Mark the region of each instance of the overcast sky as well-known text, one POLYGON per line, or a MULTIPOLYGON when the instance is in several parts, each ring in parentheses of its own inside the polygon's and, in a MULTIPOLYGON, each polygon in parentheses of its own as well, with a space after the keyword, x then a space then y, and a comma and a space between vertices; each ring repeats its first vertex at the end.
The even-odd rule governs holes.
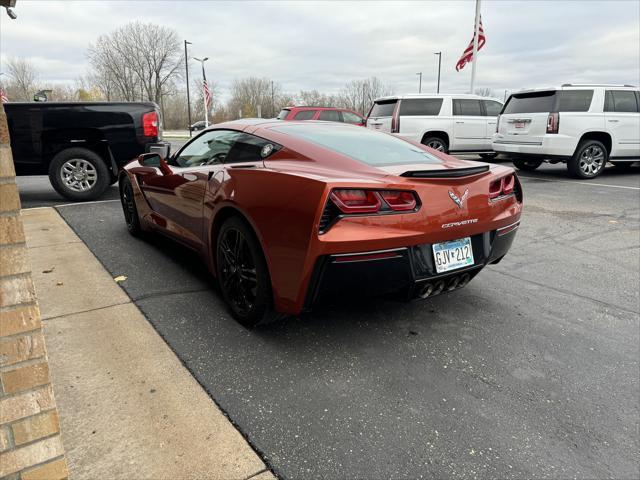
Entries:
MULTIPOLYGON (((378 76, 397 93, 417 92, 418 79, 416 72, 423 71, 423 91, 435 91, 437 72, 436 51, 443 51, 441 88, 442 92, 466 92, 469 87, 471 65, 458 74, 454 65, 472 37, 475 1, 445 2, 298 2, 118 1, 18 0, 15 21, 0 11, 0 70, 4 67, 6 57, 24 57, 34 62, 40 70, 43 82, 70 82, 87 71, 86 49, 97 37, 135 19, 173 27, 181 38, 192 41, 190 56, 208 56, 207 76, 218 83, 224 98, 233 79, 252 75, 268 77, 280 83, 285 91, 313 89, 335 94, 346 81, 372 76, 378 76)), ((496 92, 545 85, 595 82, 640 84, 640 2, 636 0, 612 1, 508 1, 482 0, 482 17, 488 43, 479 55, 476 87, 492 87, 496 92)), ((197 65, 191 65, 192 76, 198 75, 197 65)))

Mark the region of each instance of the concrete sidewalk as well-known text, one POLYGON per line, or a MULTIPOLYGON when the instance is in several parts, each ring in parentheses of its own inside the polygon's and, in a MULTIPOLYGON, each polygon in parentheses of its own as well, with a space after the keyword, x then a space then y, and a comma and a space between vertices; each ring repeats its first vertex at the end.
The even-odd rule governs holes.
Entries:
POLYGON ((72 478, 164 478, 181 479, 194 478, 266 480, 275 478, 245 440, 181 363, 129 298, 53 208, 22 210, 36 289, 45 326, 45 338, 48 351, 53 384, 59 409, 63 439, 72 478))

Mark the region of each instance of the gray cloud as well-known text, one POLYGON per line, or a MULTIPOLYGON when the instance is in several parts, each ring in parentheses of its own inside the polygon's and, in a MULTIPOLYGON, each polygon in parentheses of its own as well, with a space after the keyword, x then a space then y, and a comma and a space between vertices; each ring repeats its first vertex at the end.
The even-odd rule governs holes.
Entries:
MULTIPOLYGON (((192 41, 191 55, 209 55, 208 76, 218 82, 224 96, 234 78, 253 75, 270 77, 282 84, 284 90, 314 89, 335 93, 348 80, 376 75, 393 87, 397 93, 416 91, 417 85, 416 71, 423 71, 423 91, 435 90, 437 60, 434 51, 443 51, 442 90, 464 92, 469 88, 470 66, 459 73, 455 71, 455 63, 471 38, 475 2, 304 2, 233 2, 83 1, 71 2, 18 0, 18 21, 12 21, 2 12, 0 20, 0 61, 10 56, 25 57, 35 62, 41 70, 43 80, 51 82, 69 82, 86 71, 85 50, 98 36, 132 20, 141 20, 172 26, 184 38, 192 41)), ((480 52, 476 85, 499 91, 568 82, 587 82, 640 83, 640 1, 498 1, 484 0, 482 6, 483 21, 487 37, 486 47, 480 52)))

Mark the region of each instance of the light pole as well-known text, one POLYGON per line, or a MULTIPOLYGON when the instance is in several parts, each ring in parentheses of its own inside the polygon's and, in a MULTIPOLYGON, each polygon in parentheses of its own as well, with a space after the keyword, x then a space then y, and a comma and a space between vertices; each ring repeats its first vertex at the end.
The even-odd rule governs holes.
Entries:
POLYGON ((419 76, 419 93, 421 93, 422 77, 422 72, 419 72, 415 74, 419 76))
POLYGON ((187 89, 187 95, 188 117, 188 125, 189 135, 191 138, 192 134, 191 127, 192 123, 191 119, 190 96, 189 73, 188 62, 188 58, 187 45, 193 44, 184 39, 185 59, 186 85, 187 89))
POLYGON ((207 128, 209 124, 208 121, 208 113, 207 108, 208 110, 206 95, 204 94, 204 90, 206 82, 206 78, 204 66, 204 62, 208 60, 208 57, 203 57, 205 58, 201 59, 194 57, 193 59, 200 62, 202 67, 203 85, 203 98, 204 108, 205 124, 205 128, 207 128))
POLYGON ((438 55, 438 68, 437 87, 437 93, 439 93, 440 86, 440 82, 441 64, 441 60, 442 52, 440 51, 433 54, 438 55))

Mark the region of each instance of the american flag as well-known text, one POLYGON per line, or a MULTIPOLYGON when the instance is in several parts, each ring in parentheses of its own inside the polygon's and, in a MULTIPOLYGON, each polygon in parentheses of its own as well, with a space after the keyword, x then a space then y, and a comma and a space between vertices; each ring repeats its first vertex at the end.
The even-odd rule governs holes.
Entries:
MULTIPOLYGON (((475 35, 475 29, 474 31, 474 37, 471 41, 468 47, 467 47, 459 60, 456 65, 456 71, 463 69, 468 62, 473 61, 473 46, 475 35)), ((481 19, 480 18, 478 33, 478 51, 484 46, 486 42, 486 38, 484 32, 481 19)))
POLYGON ((6 92, 3 88, 0 88, 0 102, 2 103, 6 103, 9 101, 6 92))
POLYGON ((206 106, 207 106, 207 109, 210 109, 212 100, 211 95, 206 78, 206 76, 203 80, 203 88, 206 106))

